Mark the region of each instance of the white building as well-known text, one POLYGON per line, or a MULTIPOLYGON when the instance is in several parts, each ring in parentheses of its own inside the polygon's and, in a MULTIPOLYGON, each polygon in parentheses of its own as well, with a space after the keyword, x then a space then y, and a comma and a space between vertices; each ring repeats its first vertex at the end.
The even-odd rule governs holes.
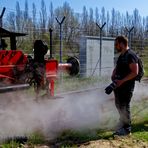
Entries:
POLYGON ((100 38, 98 37, 88 36, 84 36, 86 37, 82 37, 81 41, 80 50, 80 75, 83 76, 89 77, 90 76, 106 76, 104 75, 110 76, 114 67, 114 38, 104 37, 103 36, 102 40, 100 44, 100 38))

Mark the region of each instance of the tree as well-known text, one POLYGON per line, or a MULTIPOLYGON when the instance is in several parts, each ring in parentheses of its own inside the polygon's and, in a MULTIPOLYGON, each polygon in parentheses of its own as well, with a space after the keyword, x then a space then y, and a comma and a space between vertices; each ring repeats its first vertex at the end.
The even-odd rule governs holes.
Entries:
POLYGON ((49 14, 48 25, 48 29, 51 28, 55 27, 54 26, 54 14, 53 5, 51 1, 50 3, 49 10, 49 14))
POLYGON ((15 31, 16 26, 15 23, 15 13, 14 12, 10 12, 9 14, 8 12, 7 19, 7 25, 9 30, 11 31, 15 31))
POLYGON ((47 16, 46 7, 44 0, 41 0, 41 6, 40 19, 40 26, 42 31, 41 31, 43 35, 46 31, 47 20, 47 16))
MULTIPOLYGON (((95 15, 92 8, 89 9, 89 12, 86 8, 86 6, 83 6, 82 13, 75 13, 73 9, 70 7, 69 3, 65 2, 64 1, 63 6, 54 9, 51 1, 48 7, 48 11, 46 13, 46 6, 44 0, 41 0, 41 4, 40 17, 37 17, 37 10, 34 2, 32 5, 32 16, 29 16, 28 1, 29 0, 25 0, 25 9, 23 12, 20 8, 19 1, 16 2, 16 13, 11 11, 7 16, 7 26, 10 30, 18 32, 27 32, 29 36, 29 41, 27 38, 25 43, 23 43, 24 48, 29 49, 31 43, 36 39, 40 38, 49 40, 49 34, 48 29, 51 28, 53 29, 53 41, 54 49, 59 48, 59 25, 55 19, 56 17, 60 22, 65 15, 65 19, 62 25, 63 46, 65 50, 70 49, 70 51, 76 51, 79 47, 79 43, 81 35, 98 35, 99 29, 96 24, 97 22, 100 26, 106 22, 105 28, 103 30, 104 36, 116 36, 122 34, 127 35, 128 32, 125 29, 126 26, 129 29, 134 26, 134 30, 131 34, 132 40, 137 40, 141 42, 142 46, 144 38, 148 36, 148 17, 141 17, 139 13, 138 9, 134 9, 133 13, 129 14, 127 11, 125 15, 117 11, 113 8, 111 12, 107 11, 106 13, 104 6, 99 13, 97 6, 95 9, 95 15)), ((23 42, 19 37, 17 40, 17 44, 23 42)), ((137 43, 132 45, 135 45, 139 43, 137 43)))
POLYGON ((22 11, 20 10, 20 6, 18 0, 16 3, 16 31, 21 32, 22 30, 22 19, 23 21, 22 15, 22 11))
POLYGON ((116 13, 114 8, 113 7, 111 15, 111 19, 110 32, 111 36, 113 37, 115 33, 115 27, 116 13))
POLYGON ((83 35, 87 35, 88 31, 88 12, 85 6, 84 5, 82 15, 82 19, 81 28, 83 32, 83 35))
POLYGON ((139 29, 141 26, 141 17, 140 17, 138 9, 135 8, 133 12, 133 20, 134 32, 134 36, 139 36, 140 30, 139 29))
POLYGON ((33 31, 32 29, 33 33, 33 40, 35 40, 36 36, 36 23, 37 25, 36 16, 36 7, 34 2, 32 5, 32 15, 33 27, 33 31))
POLYGON ((109 31, 110 21, 110 16, 109 11, 107 11, 106 24, 106 31, 107 35, 106 33, 107 37, 109 35, 109 31))
POLYGON ((94 28, 96 24, 95 25, 94 20, 93 15, 94 17, 93 13, 93 9, 91 8, 90 7, 89 15, 89 19, 88 26, 89 30, 88 35, 94 35, 95 30, 94 29, 94 28))
MULTIPOLYGON (((100 17, 99 12, 97 6, 95 9, 95 23, 100 24, 100 17)), ((100 31, 97 26, 96 24, 95 27, 95 35, 97 36, 99 31, 100 31)))
POLYGON ((28 2, 29 1, 25 0, 25 5, 24 18, 24 27, 26 32, 28 33, 29 29, 28 24, 29 26, 29 20, 28 7, 28 2))
MULTIPOLYGON (((106 16, 105 12, 105 8, 103 7, 102 7, 101 12, 101 27, 106 21, 106 19, 105 14, 106 16)), ((106 30, 105 28, 107 27, 105 25, 103 29, 103 34, 105 34, 106 30)))

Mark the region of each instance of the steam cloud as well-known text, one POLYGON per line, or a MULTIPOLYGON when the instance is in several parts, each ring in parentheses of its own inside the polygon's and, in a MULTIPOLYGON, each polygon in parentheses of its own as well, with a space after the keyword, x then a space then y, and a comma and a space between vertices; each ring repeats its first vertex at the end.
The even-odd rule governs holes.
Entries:
MULTIPOLYGON (((79 130, 83 129, 104 128, 112 128, 115 124, 116 120, 118 120, 118 114, 116 109, 114 103, 113 95, 107 95, 104 93, 104 89, 94 89, 94 90, 70 94, 62 95, 56 99, 41 99, 37 103, 32 96, 31 98, 30 95, 25 93, 24 91, 15 93, 14 92, 2 94, 0 94, 0 133, 1 139, 6 137, 17 136, 23 136, 38 130, 42 132, 45 136, 53 138, 59 132, 65 129, 74 129, 79 130)), ((147 96, 147 91, 144 86, 140 85, 142 92, 137 90, 140 90, 136 87, 134 99, 137 99, 144 95, 147 96)))

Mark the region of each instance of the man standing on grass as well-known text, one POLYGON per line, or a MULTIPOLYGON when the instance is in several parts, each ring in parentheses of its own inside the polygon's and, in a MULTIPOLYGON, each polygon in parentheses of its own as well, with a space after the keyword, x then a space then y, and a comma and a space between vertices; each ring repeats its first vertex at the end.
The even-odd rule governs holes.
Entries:
POLYGON ((116 89, 114 89, 115 100, 115 104, 120 116, 120 118, 117 130, 114 133, 114 135, 122 136, 131 134, 131 122, 130 107, 130 103, 133 93, 135 85, 135 78, 138 74, 139 69, 138 64, 138 59, 136 55, 128 46, 128 40, 126 37, 122 36, 118 36, 115 40, 115 48, 120 54, 120 55, 117 61, 116 66, 112 73, 111 79, 116 83, 116 89))

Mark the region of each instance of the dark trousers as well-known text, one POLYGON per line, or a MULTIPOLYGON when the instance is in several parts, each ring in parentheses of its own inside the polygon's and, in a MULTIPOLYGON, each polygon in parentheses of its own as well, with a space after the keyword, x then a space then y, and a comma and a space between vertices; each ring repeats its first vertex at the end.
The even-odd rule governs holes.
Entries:
POLYGON ((115 104, 120 116, 120 120, 119 118, 120 123, 124 129, 130 132, 131 130, 131 120, 130 107, 130 103, 133 93, 132 91, 119 90, 115 90, 114 92, 115 96, 115 104))
POLYGON ((34 65, 34 78, 38 89, 42 88, 44 84, 45 69, 45 64, 43 63, 35 62, 34 65))

